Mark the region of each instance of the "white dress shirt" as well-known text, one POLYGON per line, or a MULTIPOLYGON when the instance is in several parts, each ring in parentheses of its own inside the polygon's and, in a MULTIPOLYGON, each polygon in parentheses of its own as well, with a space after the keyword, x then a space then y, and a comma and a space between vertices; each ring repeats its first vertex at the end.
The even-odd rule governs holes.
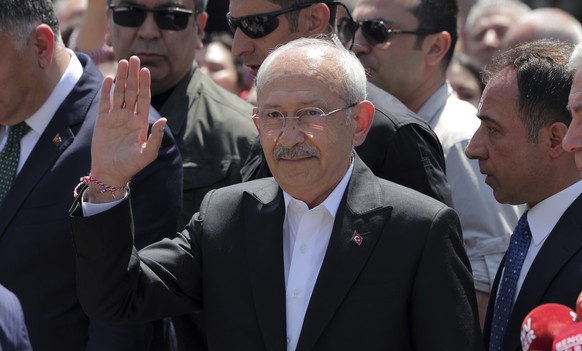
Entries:
MULTIPOLYGON (((79 80, 83 73, 83 67, 73 51, 67 49, 71 59, 65 72, 44 104, 32 115, 25 120, 30 129, 21 139, 20 156, 19 163, 17 169, 17 175, 22 168, 40 137, 65 99, 73 89, 79 80)), ((0 151, 7 142, 7 130, 6 126, 0 126, 0 151)))
POLYGON ((353 161, 340 182, 329 196, 319 205, 311 209, 302 201, 293 198, 283 191, 286 213, 283 228, 284 265, 286 288, 286 309, 287 351, 296 349, 306 311, 327 249, 337 211, 353 171, 353 161))
POLYGON ((549 235, 564 213, 571 205, 582 193, 582 181, 578 181, 565 189, 551 196, 532 207, 527 214, 527 218, 530 229, 532 235, 532 239, 527 253, 518 279, 516 293, 514 298, 514 302, 517 297, 529 270, 531 267, 535 258, 549 235))

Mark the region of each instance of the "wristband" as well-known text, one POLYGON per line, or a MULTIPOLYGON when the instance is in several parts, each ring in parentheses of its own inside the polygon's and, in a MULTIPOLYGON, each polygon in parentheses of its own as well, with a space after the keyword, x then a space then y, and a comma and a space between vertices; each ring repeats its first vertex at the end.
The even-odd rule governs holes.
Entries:
POLYGON ((115 200, 116 196, 115 193, 118 191, 129 190, 129 183, 123 186, 117 187, 112 186, 104 183, 91 176, 91 174, 88 175, 80 178, 80 182, 74 189, 74 196, 77 197, 78 195, 78 190, 85 184, 93 183, 97 184, 101 188, 98 193, 104 194, 102 193, 110 192, 115 200))

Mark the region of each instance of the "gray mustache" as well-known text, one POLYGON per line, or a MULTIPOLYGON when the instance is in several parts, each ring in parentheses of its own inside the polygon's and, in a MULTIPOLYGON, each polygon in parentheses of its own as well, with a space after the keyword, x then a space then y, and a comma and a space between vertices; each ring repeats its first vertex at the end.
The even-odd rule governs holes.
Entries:
POLYGON ((284 158, 290 159, 308 157, 319 157, 319 151, 312 147, 302 144, 296 145, 291 148, 279 147, 276 148, 273 154, 274 158, 277 160, 284 158))

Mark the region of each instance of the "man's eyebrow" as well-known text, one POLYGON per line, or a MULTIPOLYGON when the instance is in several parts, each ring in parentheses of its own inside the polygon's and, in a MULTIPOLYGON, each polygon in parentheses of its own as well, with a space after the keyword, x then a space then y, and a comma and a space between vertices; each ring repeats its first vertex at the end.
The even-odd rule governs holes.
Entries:
POLYGON ((476 117, 480 119, 482 121, 487 122, 498 123, 490 117, 486 115, 480 114, 476 114, 476 117))
POLYGON ((496 127, 501 129, 501 125, 498 120, 496 120, 491 117, 487 115, 479 114, 477 114, 477 118, 478 118, 483 122, 496 127))

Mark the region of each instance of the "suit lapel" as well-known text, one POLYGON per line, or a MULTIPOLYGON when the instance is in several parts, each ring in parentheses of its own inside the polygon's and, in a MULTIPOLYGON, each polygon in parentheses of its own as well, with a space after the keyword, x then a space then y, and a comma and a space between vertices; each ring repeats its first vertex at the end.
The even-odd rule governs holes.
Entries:
POLYGON ((532 309, 543 303, 547 288, 551 285, 554 278, 575 253, 582 249, 582 220, 579 215, 582 211, 582 196, 580 196, 564 213, 542 246, 526 276, 508 323, 507 334, 504 339, 502 350, 516 350, 520 345, 520 330, 523 319, 532 309))
POLYGON ((357 156, 354 171, 337 213, 329 245, 311 297, 304 321, 298 345, 296 350, 311 350, 358 277, 366 263, 377 242, 383 227, 390 216, 391 209, 382 204, 380 185, 377 179, 357 156))
POLYGON ((244 193, 243 204, 245 211, 245 223, 246 247, 249 264, 249 270, 251 278, 251 285, 257 316, 267 350, 286 350, 285 295, 283 252, 283 224, 285 213, 283 196, 277 184, 273 180, 271 186, 266 186, 258 192, 252 194, 244 193))
POLYGON ((69 145, 73 142, 75 134, 87 115, 97 95, 97 90, 103 77, 95 66, 84 57, 79 57, 84 68, 84 72, 77 84, 58 109, 32 151, 4 201, 0 207, 0 237, 4 232, 6 228, 22 204, 38 182, 43 178, 48 170, 69 145))

